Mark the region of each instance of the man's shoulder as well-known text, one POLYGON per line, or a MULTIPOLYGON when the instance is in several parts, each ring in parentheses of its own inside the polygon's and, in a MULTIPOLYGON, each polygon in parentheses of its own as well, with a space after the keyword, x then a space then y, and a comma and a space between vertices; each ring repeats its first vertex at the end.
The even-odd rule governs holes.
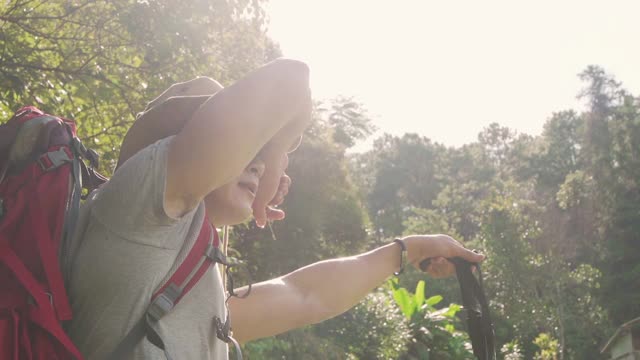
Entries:
MULTIPOLYGON (((128 173, 139 174, 142 167, 150 166, 149 161, 156 161, 160 158, 165 159, 172 140, 176 136, 169 136, 150 144, 138 151, 126 160, 119 166, 115 170, 111 178, 118 177, 127 176, 128 173)), ((166 161, 158 164, 162 167, 166 167, 166 161)))

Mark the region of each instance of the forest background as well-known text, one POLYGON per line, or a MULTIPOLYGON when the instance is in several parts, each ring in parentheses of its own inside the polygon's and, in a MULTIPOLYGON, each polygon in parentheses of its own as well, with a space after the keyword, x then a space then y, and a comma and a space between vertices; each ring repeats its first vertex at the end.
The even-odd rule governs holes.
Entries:
MULTIPOLYGON (((248 264, 247 282, 271 278, 318 260, 365 251, 408 233, 446 233, 489 255, 483 266, 485 289, 491 301, 501 359, 601 359, 600 349, 616 327, 640 314, 640 98, 628 92, 613 76, 595 64, 578 74, 584 86, 578 95, 589 105, 585 111, 567 110, 550 114, 540 135, 520 134, 495 122, 478 134, 477 141, 458 147, 446 146, 416 134, 380 135, 366 153, 350 152, 355 144, 371 136, 375 129, 366 108, 356 99, 344 96, 314 103, 314 125, 306 132, 302 147, 292 155, 289 172, 295 183, 283 206, 288 218, 263 231, 250 223, 233 228, 232 247, 248 264)), ((111 175, 123 136, 145 104, 171 84, 201 75, 211 76, 227 86, 264 63, 283 55, 277 43, 268 37, 264 1, 256 0, 133 1, 129 0, 10 0, 0 5, 0 116, 4 122, 22 105, 33 104, 46 111, 77 120, 82 141, 102 154, 102 172, 111 175)), ((351 311, 324 323, 244 345, 249 359, 471 359, 455 280, 432 280, 413 270, 376 290, 351 311)))

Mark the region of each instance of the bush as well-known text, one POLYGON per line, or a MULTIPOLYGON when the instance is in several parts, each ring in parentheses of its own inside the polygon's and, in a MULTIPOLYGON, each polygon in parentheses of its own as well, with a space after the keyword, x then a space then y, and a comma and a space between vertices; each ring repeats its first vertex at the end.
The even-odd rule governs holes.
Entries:
POLYGON ((389 282, 393 290, 393 296, 405 317, 410 320, 410 326, 412 339, 407 351, 400 359, 410 360, 417 359, 462 360, 474 360, 467 334, 458 330, 460 328, 459 319, 455 316, 462 308, 456 304, 451 304, 447 307, 436 310, 435 306, 443 300, 443 296, 435 295, 425 299, 425 281, 419 281, 414 294, 410 292, 405 288, 399 287, 397 278, 389 282))
POLYGON ((364 300, 349 311, 342 315, 318 326, 317 333, 324 337, 332 338, 338 346, 342 347, 351 359, 396 359, 406 350, 406 346, 410 339, 410 329, 407 321, 395 305, 389 292, 376 292, 367 296, 364 300))
POLYGON ((408 322, 394 304, 390 292, 374 292, 353 308, 344 314, 315 326, 308 327, 270 338, 260 340, 249 343, 244 346, 244 354, 247 359, 307 359, 311 360, 338 359, 352 360, 395 359, 399 358, 405 351, 410 338, 410 332, 408 322))

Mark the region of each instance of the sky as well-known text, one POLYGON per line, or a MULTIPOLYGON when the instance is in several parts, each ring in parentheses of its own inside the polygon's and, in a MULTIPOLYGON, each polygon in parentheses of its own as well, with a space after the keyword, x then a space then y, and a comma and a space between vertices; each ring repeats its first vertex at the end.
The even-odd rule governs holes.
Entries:
MULTIPOLYGON (((544 122, 555 112, 568 109, 583 110, 584 104, 575 97, 583 86, 576 75, 591 64, 600 65, 634 94, 640 95, 640 1, 539 0, 535 1, 504 1, 356 0, 270 0, 267 6, 270 36, 279 43, 285 56, 306 61, 311 69, 311 88, 315 99, 329 99, 339 95, 352 96, 367 109, 379 131, 399 135, 412 131, 449 146, 457 146, 475 141, 479 132, 494 121, 520 133, 540 135, 544 122)), ((364 151, 370 143, 362 143, 357 147, 364 151)))

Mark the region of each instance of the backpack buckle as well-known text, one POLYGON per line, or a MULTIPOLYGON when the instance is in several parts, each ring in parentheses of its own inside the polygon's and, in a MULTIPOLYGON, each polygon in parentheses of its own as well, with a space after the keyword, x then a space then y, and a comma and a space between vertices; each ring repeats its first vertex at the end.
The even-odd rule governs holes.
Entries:
POLYGON ((242 264, 242 261, 235 258, 226 256, 220 248, 209 244, 205 252, 206 257, 211 260, 215 263, 219 263, 226 266, 230 267, 235 266, 242 264))
POLYGON ((151 316, 153 320, 157 321, 171 311, 175 305, 176 300, 181 296, 182 290, 178 286, 172 283, 162 291, 153 301, 148 308, 147 313, 151 316))
POLYGON ((73 161, 73 155, 68 153, 68 148, 64 147, 59 148, 59 149, 45 153, 39 157, 37 161, 40 166, 44 171, 48 171, 57 168, 65 163, 73 161))
POLYGON ((72 137, 72 145, 77 154, 82 156, 87 159, 92 167, 97 168, 99 165, 99 154, 92 149, 87 149, 78 137, 72 137))

